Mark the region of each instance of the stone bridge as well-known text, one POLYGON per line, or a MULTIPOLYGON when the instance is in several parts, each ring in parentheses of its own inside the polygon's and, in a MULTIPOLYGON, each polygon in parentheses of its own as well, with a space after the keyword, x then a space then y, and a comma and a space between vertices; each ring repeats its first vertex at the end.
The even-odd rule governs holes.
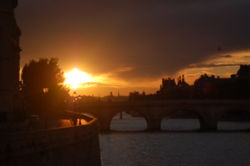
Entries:
POLYGON ((147 130, 151 131, 160 130, 161 128, 161 122, 163 118, 198 118, 200 125, 200 130, 203 131, 217 130, 217 124, 219 120, 221 120, 228 115, 238 115, 250 117, 250 100, 168 100, 160 101, 137 101, 115 102, 99 102, 84 104, 79 105, 79 111, 89 113, 95 116, 99 119, 101 130, 106 131, 110 130, 110 125, 113 117, 121 112, 126 112, 132 115, 137 116, 143 117, 146 121, 147 125, 147 130))

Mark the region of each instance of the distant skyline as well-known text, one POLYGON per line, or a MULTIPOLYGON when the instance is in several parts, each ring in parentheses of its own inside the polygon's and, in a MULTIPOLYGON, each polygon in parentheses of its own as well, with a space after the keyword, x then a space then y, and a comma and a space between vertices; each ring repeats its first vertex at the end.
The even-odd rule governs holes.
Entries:
POLYGON ((147 0, 132 1, 128 0, 115 1, 85 0, 62 0, 58 1, 44 0, 20 0, 19 5, 16 12, 18 23, 22 31, 21 46, 23 50, 21 54, 21 66, 30 60, 42 57, 58 57, 61 68, 66 72, 76 67, 96 77, 102 78, 101 82, 93 82, 91 87, 78 90, 80 94, 108 95, 110 91, 119 92, 124 95, 133 90, 144 91, 151 93, 159 88, 161 78, 170 76, 175 77, 184 73, 189 84, 199 75, 205 73, 219 75, 226 77, 236 72, 240 64, 250 64, 250 21, 250 2, 246 0, 206 0, 202 1, 180 0, 172 0, 168 1, 158 0, 151 1, 147 0))

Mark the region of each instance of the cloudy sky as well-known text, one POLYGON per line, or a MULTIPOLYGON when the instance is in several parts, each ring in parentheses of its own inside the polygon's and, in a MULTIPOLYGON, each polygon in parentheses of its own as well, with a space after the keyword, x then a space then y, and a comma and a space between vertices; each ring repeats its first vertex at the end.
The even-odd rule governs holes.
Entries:
POLYGON ((22 30, 21 46, 23 50, 21 64, 25 64, 31 59, 42 57, 59 57, 61 68, 66 72, 75 66, 95 76, 103 78, 102 82, 95 83, 95 85, 81 90, 86 94, 104 95, 111 91, 115 91, 119 89, 121 93, 125 94, 129 91, 137 89, 141 91, 154 92, 159 86, 161 77, 176 76, 180 74, 185 74, 187 79, 190 83, 201 73, 206 73, 227 76, 237 71, 239 64, 250 64, 250 0, 150 0, 119 0, 114 1, 92 0, 19 0, 19 6, 16 12, 19 26, 22 30))

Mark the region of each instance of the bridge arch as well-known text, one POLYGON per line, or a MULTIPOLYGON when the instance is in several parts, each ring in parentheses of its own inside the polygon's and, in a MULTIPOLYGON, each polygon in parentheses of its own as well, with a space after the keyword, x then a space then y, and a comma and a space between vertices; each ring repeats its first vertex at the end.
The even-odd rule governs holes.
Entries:
POLYGON ((177 110, 174 110, 170 112, 169 112, 163 116, 161 124, 161 130, 186 131, 193 131, 201 129, 203 121, 203 116, 199 114, 201 113, 194 111, 196 110, 190 110, 181 109, 177 110))
POLYGON ((250 129, 250 110, 236 109, 229 109, 231 110, 226 110, 221 113, 218 117, 218 129, 223 131, 234 130, 246 130, 250 129))
POLYGON ((147 129, 148 127, 148 121, 149 123, 148 117, 143 113, 139 111, 134 111, 122 110, 118 110, 120 111, 116 111, 111 114, 110 115, 106 123, 107 127, 106 131, 107 130, 118 131, 142 131, 147 129), (123 122, 119 120, 122 113, 123 122))

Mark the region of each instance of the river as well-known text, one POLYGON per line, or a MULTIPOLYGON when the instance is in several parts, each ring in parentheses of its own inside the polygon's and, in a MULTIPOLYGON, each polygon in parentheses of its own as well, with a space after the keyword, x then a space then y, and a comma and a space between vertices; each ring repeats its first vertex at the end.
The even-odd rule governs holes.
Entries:
POLYGON ((153 133, 143 132, 134 132, 136 131, 145 129, 146 125, 144 119, 127 117, 121 120, 117 117, 112 121, 111 128, 114 130, 118 130, 121 132, 115 131, 109 133, 100 135, 102 166, 164 166, 168 165, 173 166, 245 166, 250 165, 250 133, 246 131, 237 131, 237 129, 243 129, 250 128, 250 123, 236 123, 230 122, 220 123, 219 128, 223 130, 219 132, 202 133, 195 130, 199 128, 199 124, 197 120, 163 120, 161 128, 169 130, 167 131, 153 133))

